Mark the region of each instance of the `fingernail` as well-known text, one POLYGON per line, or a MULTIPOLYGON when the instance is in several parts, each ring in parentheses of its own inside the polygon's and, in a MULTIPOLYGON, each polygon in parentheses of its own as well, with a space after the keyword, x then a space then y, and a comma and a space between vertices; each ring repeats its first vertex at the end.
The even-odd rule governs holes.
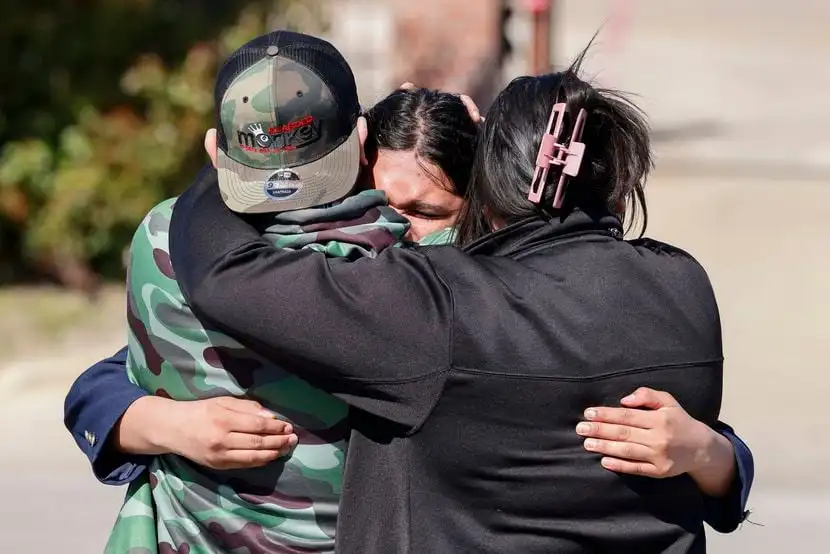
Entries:
POLYGON ((586 423, 579 423, 576 427, 576 429, 577 433, 581 435, 585 435, 589 433, 591 429, 591 428, 590 424, 586 423))
POLYGON ((608 469, 612 469, 613 467, 613 463, 607 458, 602 458, 601 460, 601 464, 604 468, 608 469))
POLYGON ((622 399, 623 402, 631 402, 635 401, 635 394, 632 394, 627 396, 622 399))
POLYGON ((298 437, 295 435, 291 435, 288 439, 289 444, 292 445, 292 446, 297 444, 298 442, 298 437))
POLYGON ((293 426, 290 424, 286 424, 284 429, 284 433, 287 434, 292 434, 293 432, 293 426))
POLYGON ((598 442, 594 439, 586 439, 584 442, 584 447, 589 450, 593 450, 597 448, 598 446, 598 442))
POLYGON ((590 408, 585 410, 584 414, 587 419, 592 419, 596 417, 597 413, 596 409, 590 408))

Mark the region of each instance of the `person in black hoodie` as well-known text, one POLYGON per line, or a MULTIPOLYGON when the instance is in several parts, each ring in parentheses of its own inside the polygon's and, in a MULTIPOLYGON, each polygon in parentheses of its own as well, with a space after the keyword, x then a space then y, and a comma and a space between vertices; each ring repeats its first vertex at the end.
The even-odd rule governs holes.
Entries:
MULTIPOLYGON (((624 221, 639 209, 647 221, 644 184, 652 163, 648 127, 642 112, 618 93, 594 88, 578 76, 579 61, 566 72, 515 79, 498 97, 486 116, 455 246, 386 250, 376 258, 352 262, 309 251, 280 251, 223 204, 214 173, 206 172, 178 200, 171 223, 171 254, 178 281, 197 317, 352 405, 350 439, 336 545, 341 553, 506 552, 538 553, 705 552, 704 513, 708 493, 722 494, 730 470, 697 475, 693 468, 666 479, 653 479, 610 471, 597 462, 603 452, 587 449, 574 430, 589 406, 611 405, 641 385, 667 392, 701 423, 716 426, 721 405, 723 373, 721 328, 716 300, 706 271, 688 252, 651 239, 624 240, 624 221)), ((654 447, 631 432, 623 458, 654 447)), ((720 460, 734 465, 731 451, 720 460)))

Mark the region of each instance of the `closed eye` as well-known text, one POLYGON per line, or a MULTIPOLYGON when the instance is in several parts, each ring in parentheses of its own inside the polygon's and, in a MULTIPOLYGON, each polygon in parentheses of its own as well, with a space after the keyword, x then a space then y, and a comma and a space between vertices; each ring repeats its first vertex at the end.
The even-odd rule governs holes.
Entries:
POLYGON ((451 216, 447 213, 436 213, 414 212, 410 212, 406 212, 409 216, 421 219, 432 220, 436 220, 445 219, 451 216))
POLYGON ((453 212, 449 211, 442 206, 431 204, 418 200, 399 207, 400 210, 411 217, 428 220, 435 220, 446 219, 453 216, 453 212))

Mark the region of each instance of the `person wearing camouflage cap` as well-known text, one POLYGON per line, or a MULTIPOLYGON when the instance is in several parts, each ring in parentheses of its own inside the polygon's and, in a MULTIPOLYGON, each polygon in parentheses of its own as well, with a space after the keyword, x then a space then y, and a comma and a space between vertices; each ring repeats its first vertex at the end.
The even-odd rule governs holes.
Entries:
MULTIPOLYGON (((245 547, 252 552, 302 551, 331 552, 348 434, 346 404, 290 375, 222 333, 204 327, 189 308, 178 287, 170 259, 168 231, 176 200, 171 198, 152 209, 136 231, 131 244, 127 287, 129 335, 126 374, 132 383, 157 396, 182 401, 243 397, 250 400, 223 403, 230 410, 246 411, 245 434, 236 432, 239 449, 228 467, 239 468, 230 481, 211 467, 193 465, 176 456, 156 455, 144 474, 133 480, 109 540, 106 552, 213 552, 245 547), (276 466, 258 467, 291 450, 276 466), (259 417, 264 413, 290 423, 259 417), (261 437, 257 444, 249 444, 249 438, 261 437)), ((206 148, 214 166, 204 169, 199 179, 217 179, 227 206, 253 220, 277 248, 318 250, 332 257, 373 257, 386 247, 402 245, 411 224, 387 204, 382 190, 355 190, 361 159, 361 130, 352 74, 336 50, 323 40, 280 31, 251 41, 227 61, 217 80, 218 130, 206 133, 206 148)), ((464 103, 453 95, 422 90, 398 92, 397 101, 416 100, 426 112, 430 105, 462 121, 445 130, 440 150, 460 144, 465 153, 447 151, 439 170, 452 197, 453 178, 465 184, 468 176, 449 167, 471 167, 476 129, 464 103)), ((434 225, 435 233, 419 236, 422 244, 447 243, 452 234, 434 225)), ((402 112, 392 108, 371 119, 374 125, 402 112)), ((382 140, 372 141, 375 156, 379 147, 390 146, 382 140)), ((412 104, 407 112, 414 115, 419 108, 412 104)), ((429 178, 420 181, 436 187, 429 178)))
MULTIPOLYGON (((334 548, 334 533, 348 433, 346 404, 292 376, 220 332, 202 325, 181 294, 170 260, 168 230, 176 199, 169 199, 151 210, 132 238, 128 276, 128 376, 135 384, 159 396, 185 401, 228 396, 251 398, 288 424, 278 433, 265 433, 261 441, 270 455, 292 451, 276 466, 235 471, 230 477, 171 455, 155 456, 146 474, 132 483, 105 550, 109 553, 187 552, 197 554, 246 548, 251 552, 331 552, 334 548)), ((352 195, 360 168, 359 106, 353 76, 343 57, 329 44, 315 37, 280 31, 254 39, 232 55, 219 72, 216 89, 219 127, 207 140, 214 167, 204 168, 201 178, 217 178, 228 207, 257 219, 264 236, 281 248, 317 250, 334 257, 370 257, 402 240, 409 222, 386 205, 383 193, 369 189, 352 195)), ((279 422, 266 423, 262 418, 255 424, 278 430, 279 422)))

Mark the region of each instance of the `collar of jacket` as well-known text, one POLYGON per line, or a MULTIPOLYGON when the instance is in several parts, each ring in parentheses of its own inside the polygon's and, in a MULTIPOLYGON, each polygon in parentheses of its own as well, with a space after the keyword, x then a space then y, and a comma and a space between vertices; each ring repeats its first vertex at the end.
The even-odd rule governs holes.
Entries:
POLYGON ((470 254, 498 256, 515 255, 541 245, 582 234, 600 234, 622 239, 623 235, 622 223, 618 216, 609 213, 589 214, 578 209, 562 217, 552 217, 534 216, 515 222, 477 240, 463 249, 470 254))

